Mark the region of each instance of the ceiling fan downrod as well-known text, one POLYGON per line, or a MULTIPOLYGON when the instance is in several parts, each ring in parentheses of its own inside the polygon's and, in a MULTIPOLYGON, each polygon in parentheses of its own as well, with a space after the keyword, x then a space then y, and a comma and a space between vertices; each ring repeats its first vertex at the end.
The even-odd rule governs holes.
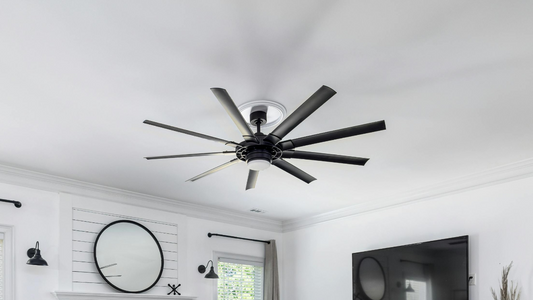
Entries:
MULTIPOLYGON (((273 160, 272 149, 271 145, 262 145, 264 146, 252 147, 248 147, 250 148, 246 155, 246 159, 247 165, 250 170, 257 171, 261 171, 269 168, 273 160)), ((263 144, 263 139, 265 135, 261 133, 261 125, 267 123, 267 106, 255 106, 251 108, 250 119, 250 124, 256 125, 257 131, 255 135, 258 139, 260 145, 263 144)))

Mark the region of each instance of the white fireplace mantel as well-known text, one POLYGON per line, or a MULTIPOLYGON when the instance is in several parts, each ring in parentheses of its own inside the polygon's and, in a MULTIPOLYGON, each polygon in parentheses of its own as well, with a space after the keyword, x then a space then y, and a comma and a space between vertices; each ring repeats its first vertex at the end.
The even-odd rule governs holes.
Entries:
POLYGON ((168 300, 172 299, 185 300, 193 300, 198 297, 193 296, 153 295, 143 294, 121 293, 97 293, 75 292, 65 292, 57 291, 52 293, 57 297, 58 300, 122 300, 120 299, 127 300, 131 299, 140 300, 168 300))

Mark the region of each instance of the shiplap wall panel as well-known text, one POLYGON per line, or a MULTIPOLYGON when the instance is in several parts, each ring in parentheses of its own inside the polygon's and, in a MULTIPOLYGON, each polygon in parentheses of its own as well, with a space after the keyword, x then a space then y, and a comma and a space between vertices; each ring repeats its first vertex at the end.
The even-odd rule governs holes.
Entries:
POLYGON ((72 255, 73 257, 73 263, 76 262, 81 262, 94 263, 94 258, 92 254, 85 253, 73 251, 72 255))
POLYGON ((96 265, 93 263, 89 263, 73 262, 73 269, 80 272, 90 272, 97 273, 96 265))
POLYGON ((117 292, 105 282, 99 274, 94 261, 94 243, 99 232, 110 223, 120 220, 131 220, 141 224, 150 230, 159 242, 163 251, 164 263, 164 268, 161 278, 156 285, 146 293, 153 294, 165 294, 170 290, 166 284, 178 284, 178 229, 176 224, 144 219, 78 208, 73 208, 72 215, 72 282, 73 291, 112 292, 117 292))

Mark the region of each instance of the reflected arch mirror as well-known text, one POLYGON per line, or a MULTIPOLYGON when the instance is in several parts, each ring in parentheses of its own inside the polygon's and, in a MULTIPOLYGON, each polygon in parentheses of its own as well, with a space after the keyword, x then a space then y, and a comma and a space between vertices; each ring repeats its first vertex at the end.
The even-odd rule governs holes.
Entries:
POLYGON ((360 261, 357 272, 358 272, 358 284, 360 288, 360 294, 359 296, 365 300, 380 300, 384 299, 385 295, 386 287, 386 282, 385 275, 383 269, 381 265, 375 258, 371 257, 366 257, 360 261))
POLYGON ((94 260, 98 271, 104 280, 114 288, 120 291, 128 293, 140 293, 148 290, 154 286, 160 278, 163 271, 164 263, 163 253, 160 245, 153 233, 144 226, 136 222, 128 220, 119 220, 111 223, 104 227, 97 237, 94 246, 94 260))

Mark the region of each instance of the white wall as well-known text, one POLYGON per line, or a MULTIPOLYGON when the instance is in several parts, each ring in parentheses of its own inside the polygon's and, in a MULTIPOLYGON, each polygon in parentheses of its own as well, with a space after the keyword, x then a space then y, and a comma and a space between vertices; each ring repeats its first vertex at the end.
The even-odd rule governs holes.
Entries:
POLYGON ((10 204, 0 204, 0 225, 14 226, 15 246, 16 300, 50 300, 55 299, 51 291, 72 291, 72 241, 71 237, 72 223, 72 207, 79 207, 129 216, 174 223, 178 225, 180 246, 179 250, 179 280, 182 285, 179 289, 182 295, 197 296, 199 300, 212 300, 216 289, 216 281, 206 279, 197 271, 197 267, 213 258, 214 252, 225 252, 253 256, 264 257, 264 245, 260 243, 216 237, 208 238, 206 233, 210 232, 248 237, 256 239, 277 239, 280 267, 283 261, 281 252, 282 242, 282 234, 240 226, 194 218, 180 214, 145 208, 62 193, 54 193, 7 184, 0 183, 0 198, 17 200, 23 202, 23 207, 19 209, 10 204), (26 250, 34 246, 39 239, 43 257, 48 261, 49 267, 35 267, 26 265, 26 250))
POLYGON ((328 222, 284 234, 284 281, 283 300, 297 300, 352 299, 351 253, 361 251, 463 235, 470 235, 470 273, 477 273, 477 286, 470 288, 470 300, 492 299, 490 288, 497 288, 502 266, 515 262, 510 277, 518 282, 523 290, 523 299, 532 299, 533 292, 533 177, 520 180, 457 194, 368 213, 328 222))
POLYGON ((15 208, 13 204, 0 203, 0 224, 14 227, 15 257, 14 261, 15 281, 15 300, 21 300, 32 299, 51 300, 56 298, 49 292, 57 289, 58 285, 59 215, 59 198, 58 194, 0 183, 0 198, 15 200, 22 202, 22 208, 15 208), (48 267, 39 267, 26 265, 28 258, 25 252, 30 248, 35 247, 36 240, 40 242, 41 255, 48 262, 48 267))
MULTIPOLYGON (((501 267, 514 260, 515 266, 510 276, 519 282, 523 289, 523 299, 531 298, 533 292, 533 177, 472 191, 350 217, 283 234, 189 217, 183 215, 114 203, 102 202, 101 209, 116 209, 145 216, 164 215, 168 221, 180 219, 185 231, 185 274, 186 282, 181 290, 185 294, 198 296, 198 300, 212 300, 216 282, 205 279, 196 270, 198 266, 213 258, 213 252, 227 252, 255 256, 264 256, 263 244, 217 237, 207 238, 206 233, 212 232, 256 238, 277 240, 282 280, 282 295, 284 300, 351 299, 351 253, 360 251, 467 234, 471 236, 470 272, 478 274, 478 285, 470 290, 472 300, 490 299, 490 287, 497 287, 501 267)), ((15 248, 16 300, 32 299, 49 300, 55 299, 50 293, 66 285, 59 273, 67 267, 60 265, 60 253, 66 246, 60 242, 60 233, 65 221, 60 221, 62 198, 56 193, 0 183, 0 198, 19 200, 24 204, 20 210, 9 204, 0 204, 0 224, 15 226, 15 248), (43 255, 50 267, 40 268, 26 265, 26 250, 34 245, 39 239, 43 255)), ((97 199, 87 199, 96 203, 97 199)))

